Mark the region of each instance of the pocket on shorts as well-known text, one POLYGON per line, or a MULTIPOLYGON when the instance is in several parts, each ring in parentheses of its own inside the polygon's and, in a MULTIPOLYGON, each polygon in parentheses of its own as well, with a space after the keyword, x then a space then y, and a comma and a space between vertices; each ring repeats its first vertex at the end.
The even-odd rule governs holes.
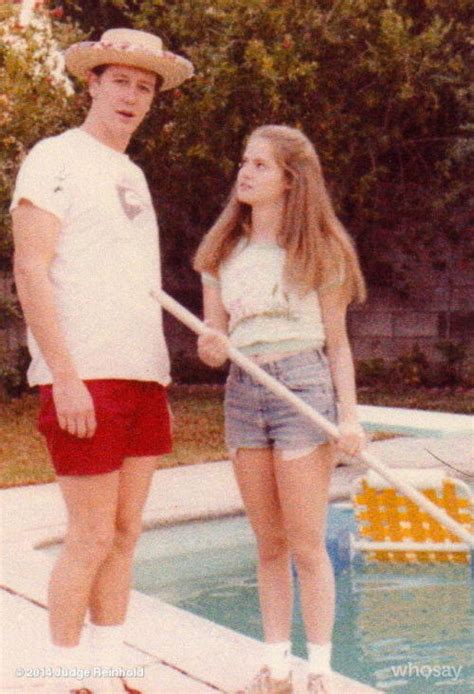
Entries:
POLYGON ((248 386, 244 384, 237 378, 229 376, 226 382, 225 388, 224 403, 225 408, 235 407, 240 409, 246 401, 249 394, 248 386))
POLYGON ((280 376, 280 380, 285 386, 293 391, 304 391, 316 388, 320 389, 324 393, 328 393, 332 391, 332 383, 329 369, 327 364, 319 353, 312 353, 309 355, 305 355, 304 361, 287 364, 281 371, 280 376))

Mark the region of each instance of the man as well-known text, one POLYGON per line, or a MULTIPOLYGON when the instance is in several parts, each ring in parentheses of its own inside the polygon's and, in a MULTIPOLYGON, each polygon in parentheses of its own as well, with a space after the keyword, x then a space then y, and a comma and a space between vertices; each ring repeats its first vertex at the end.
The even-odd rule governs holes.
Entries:
MULTIPOLYGON (((131 138, 152 105, 155 91, 173 88, 193 75, 192 63, 163 49, 160 38, 147 33, 120 28, 107 31, 98 42, 80 42, 66 51, 66 66, 75 77, 87 80, 92 103, 83 125, 42 141, 33 148, 21 167, 11 207, 15 242, 15 280, 28 327, 28 339, 32 360, 28 374, 30 386, 40 386, 41 404, 39 427, 45 436, 68 512, 68 528, 64 547, 53 569, 49 589, 51 664, 71 668, 78 664, 79 642, 85 615, 89 612, 94 664, 109 667, 119 664, 129 592, 133 551, 141 529, 142 512, 158 456, 170 451, 171 434, 165 386, 169 383, 169 358, 163 333, 161 312, 152 295, 161 285, 157 223, 143 172, 124 154, 131 138)), ((102 676, 80 691, 123 691, 128 685, 102 676)), ((80 690, 65 679, 63 691, 80 690)))

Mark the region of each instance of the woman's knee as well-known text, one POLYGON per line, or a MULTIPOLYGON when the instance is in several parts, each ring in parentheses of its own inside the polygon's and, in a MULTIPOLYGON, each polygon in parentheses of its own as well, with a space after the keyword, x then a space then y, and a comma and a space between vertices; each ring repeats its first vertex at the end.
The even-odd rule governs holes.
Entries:
POLYGON ((259 560, 264 562, 273 561, 287 557, 289 557, 289 547, 285 535, 282 533, 271 533, 265 534, 256 534, 257 545, 259 560))
POLYGON ((300 572, 307 572, 312 573, 316 571, 327 558, 327 554, 324 535, 318 534, 309 539, 307 537, 299 538, 295 538, 290 541, 290 548, 291 554, 300 572))

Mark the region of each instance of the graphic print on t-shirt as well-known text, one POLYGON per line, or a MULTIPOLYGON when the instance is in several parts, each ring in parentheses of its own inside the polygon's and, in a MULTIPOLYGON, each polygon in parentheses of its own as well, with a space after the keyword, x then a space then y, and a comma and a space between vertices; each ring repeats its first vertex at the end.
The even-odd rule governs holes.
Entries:
POLYGON ((121 206, 128 219, 132 221, 144 210, 147 205, 145 201, 130 184, 123 182, 125 183, 115 185, 117 190, 121 206))
POLYGON ((55 176, 53 180, 55 186, 53 192, 55 193, 64 192, 63 185, 64 182, 68 176, 65 165, 63 164, 58 172, 55 176))

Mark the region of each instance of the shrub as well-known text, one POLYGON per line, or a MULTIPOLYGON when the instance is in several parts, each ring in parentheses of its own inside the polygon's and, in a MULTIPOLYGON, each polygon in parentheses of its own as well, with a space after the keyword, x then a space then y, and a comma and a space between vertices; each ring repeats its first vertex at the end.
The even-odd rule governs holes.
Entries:
POLYGON ((28 387, 26 376, 27 369, 29 362, 29 355, 26 347, 20 347, 12 352, 5 349, 0 349, 0 400, 7 400, 13 397, 17 397, 26 391, 28 387))
POLYGON ((217 369, 206 366, 198 357, 197 355, 190 352, 182 350, 172 355, 171 364, 172 362, 172 375, 173 381, 179 384, 212 384, 223 383, 225 379, 227 370, 225 366, 221 368, 217 369))
POLYGON ((442 363, 445 376, 445 383, 448 385, 456 385, 463 381, 463 375, 467 375, 463 369, 463 365, 467 355, 467 350, 465 345, 449 340, 442 340, 435 345, 442 357, 443 361, 442 363))
POLYGON ((376 386, 386 382, 388 376, 389 368, 383 358, 372 358, 365 360, 358 360, 356 363, 356 381, 359 386, 376 386))
POLYGON ((367 387, 384 388, 388 386, 395 390, 401 390, 418 386, 429 387, 472 387, 474 383, 474 363, 472 355, 468 354, 464 345, 447 341, 442 341, 436 346, 443 356, 441 361, 429 360, 417 343, 411 351, 393 360, 387 361, 381 358, 362 360, 356 361, 356 379, 358 387, 367 387))
POLYGON ((428 360, 424 352, 420 349, 418 344, 415 344, 412 349, 407 355, 403 355, 399 357, 394 361, 392 369, 392 382, 405 386, 414 386, 424 384, 426 381, 429 368, 428 360))

